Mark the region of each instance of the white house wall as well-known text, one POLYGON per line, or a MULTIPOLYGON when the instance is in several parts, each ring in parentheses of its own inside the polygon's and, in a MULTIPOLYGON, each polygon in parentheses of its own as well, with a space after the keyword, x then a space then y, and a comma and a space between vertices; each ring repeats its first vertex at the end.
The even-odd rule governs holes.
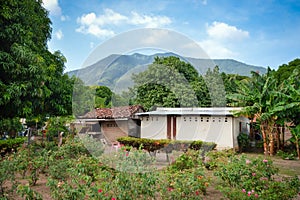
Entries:
POLYGON ((218 116, 182 116, 177 118, 177 140, 200 140, 209 142, 213 142, 217 143, 218 148, 233 148, 232 125, 232 117, 218 116))
POLYGON ((164 139, 168 136, 166 136, 167 128, 167 117, 165 116, 153 116, 147 117, 145 116, 141 118, 141 138, 160 139, 164 139))

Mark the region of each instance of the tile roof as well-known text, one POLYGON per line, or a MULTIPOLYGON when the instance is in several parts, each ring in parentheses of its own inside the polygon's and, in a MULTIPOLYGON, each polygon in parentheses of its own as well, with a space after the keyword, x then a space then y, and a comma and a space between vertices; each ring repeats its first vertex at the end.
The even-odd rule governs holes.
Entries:
POLYGON ((83 118, 96 119, 94 118, 101 119, 109 119, 124 118, 128 118, 133 117, 134 114, 145 111, 142 106, 138 105, 134 105, 130 106, 125 106, 109 108, 97 108, 92 111, 87 113, 83 116, 81 117, 83 118))

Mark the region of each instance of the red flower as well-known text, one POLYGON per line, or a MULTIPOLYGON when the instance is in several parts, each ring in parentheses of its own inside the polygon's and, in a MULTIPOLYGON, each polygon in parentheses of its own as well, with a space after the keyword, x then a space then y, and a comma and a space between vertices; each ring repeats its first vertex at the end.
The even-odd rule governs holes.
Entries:
POLYGON ((198 195, 200 194, 199 191, 196 191, 195 194, 198 195))
POLYGON ((174 190, 172 187, 168 187, 168 191, 170 191, 170 192, 174 190))
POLYGON ((116 198, 112 198, 111 200, 116 200, 116 198))
POLYGON ((98 189, 98 193, 101 193, 103 190, 102 189, 98 189))

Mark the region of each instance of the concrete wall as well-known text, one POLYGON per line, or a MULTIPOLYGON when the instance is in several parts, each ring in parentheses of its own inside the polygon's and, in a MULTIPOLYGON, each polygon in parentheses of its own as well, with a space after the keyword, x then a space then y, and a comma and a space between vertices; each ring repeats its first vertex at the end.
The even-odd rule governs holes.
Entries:
POLYGON ((144 116, 145 117, 141 117, 141 138, 159 139, 163 139, 167 138, 167 134, 166 136, 167 130, 167 117, 165 116, 152 116, 148 117, 144 116))
POLYGON ((177 118, 177 131, 178 129, 177 136, 177 140, 200 140, 208 142, 213 142, 217 143, 217 148, 229 148, 233 147, 232 128, 232 117, 218 116, 182 116, 177 118))
MULTIPOLYGON (((247 123, 250 121, 246 118, 236 118, 229 116, 197 116, 187 115, 183 116, 172 117, 170 120, 176 120, 176 140, 200 140, 209 142, 213 142, 217 143, 217 148, 221 149, 226 148, 234 148, 238 146, 237 139, 238 134, 240 133, 240 128, 244 132, 248 130, 247 123)), ((167 139, 167 116, 151 116, 149 117, 141 117, 141 138, 162 139, 167 139)), ((174 123, 171 121, 171 131, 173 136, 174 127, 172 127, 174 123)))

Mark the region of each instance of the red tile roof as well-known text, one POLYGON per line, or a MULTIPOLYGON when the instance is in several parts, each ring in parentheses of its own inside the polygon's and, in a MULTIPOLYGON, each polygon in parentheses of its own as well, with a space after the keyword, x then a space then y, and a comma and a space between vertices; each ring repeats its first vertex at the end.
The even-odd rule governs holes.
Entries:
POLYGON ((109 108, 97 108, 93 111, 89 112, 82 117, 85 118, 89 118, 108 119, 125 118, 129 118, 133 117, 134 114, 145 111, 142 106, 138 105, 134 105, 132 106, 125 106, 109 108))

